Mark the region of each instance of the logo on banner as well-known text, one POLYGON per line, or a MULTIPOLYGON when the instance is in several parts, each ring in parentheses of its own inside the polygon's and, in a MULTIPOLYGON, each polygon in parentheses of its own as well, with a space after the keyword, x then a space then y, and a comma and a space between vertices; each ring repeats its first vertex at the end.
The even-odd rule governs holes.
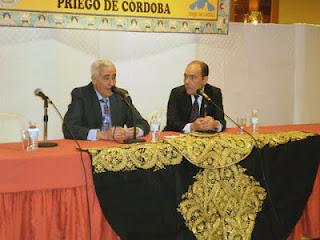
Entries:
POLYGON ((213 4, 208 0, 196 0, 191 4, 190 4, 189 8, 192 10, 206 10, 210 12, 214 11, 215 8, 213 4))
POLYGON ((19 0, 0 0, 0 6, 14 6, 18 4, 19 0))

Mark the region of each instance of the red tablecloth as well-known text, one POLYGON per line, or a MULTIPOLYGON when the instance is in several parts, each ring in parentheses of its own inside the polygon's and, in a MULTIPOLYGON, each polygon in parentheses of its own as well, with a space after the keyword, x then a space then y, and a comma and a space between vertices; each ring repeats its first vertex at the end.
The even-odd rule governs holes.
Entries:
MULTIPOLYGON (((90 159, 87 153, 82 154, 87 180, 87 185, 86 182, 84 172, 81 162, 80 152, 76 150, 76 146, 73 141, 65 140, 58 140, 59 145, 54 148, 45 148, 30 152, 23 152, 20 143, 0 144, 0 239, 7 240, 88 240, 90 231, 92 240, 114 240, 119 239, 103 216, 99 203, 94 190, 91 172, 90 159)), ((80 143, 83 145, 89 145, 94 143, 85 141, 80 143)), ((102 142, 97 144, 107 144, 102 142)))

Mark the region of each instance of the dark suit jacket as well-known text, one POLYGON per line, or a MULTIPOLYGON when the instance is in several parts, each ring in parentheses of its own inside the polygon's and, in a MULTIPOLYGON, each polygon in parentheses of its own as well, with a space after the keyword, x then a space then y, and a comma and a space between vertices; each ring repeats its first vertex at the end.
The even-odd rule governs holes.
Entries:
MULTIPOLYGON (((86 140, 90 129, 100 129, 102 124, 102 114, 100 104, 92 83, 85 86, 73 89, 71 94, 72 98, 71 104, 69 104, 68 110, 64 118, 63 131, 65 138, 74 139, 72 138, 86 140)), ((112 126, 122 126, 127 125, 127 127, 132 127, 133 123, 132 114, 130 109, 119 94, 114 94, 109 97, 110 103, 111 116, 112 126)), ((149 125, 145 119, 143 119, 139 112, 134 107, 134 113, 136 121, 136 126, 142 129, 146 135, 149 131, 149 125)))
MULTIPOLYGON (((190 122, 190 116, 192 107, 192 103, 191 96, 187 94, 183 85, 173 89, 171 92, 167 108, 167 124, 164 130, 171 131, 182 131, 185 125, 190 122)), ((211 85, 205 84, 204 92, 222 109, 220 110, 215 106, 209 103, 203 98, 200 110, 200 116, 204 116, 205 111, 207 116, 211 116, 215 119, 220 121, 223 126, 224 130, 226 126, 226 122, 224 118, 222 98, 222 94, 220 89, 211 85)))

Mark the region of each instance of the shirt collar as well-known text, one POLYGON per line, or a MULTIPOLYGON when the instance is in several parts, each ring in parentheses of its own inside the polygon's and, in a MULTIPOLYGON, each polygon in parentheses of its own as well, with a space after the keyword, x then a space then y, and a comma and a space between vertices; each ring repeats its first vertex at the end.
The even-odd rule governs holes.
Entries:
POLYGON ((95 89, 94 89, 98 98, 99 102, 101 100, 107 99, 105 98, 95 89))
MULTIPOLYGON (((201 102, 203 97, 200 95, 198 95, 198 101, 201 102)), ((191 95, 192 102, 194 102, 195 98, 195 96, 193 95, 191 95)), ((202 91, 204 91, 205 90, 205 86, 203 86, 202 91)))
MULTIPOLYGON (((200 101, 201 102, 203 97, 200 95, 198 95, 198 100, 197 98, 198 102, 200 101)), ((195 101, 195 96, 193 95, 191 95, 192 103, 195 101)))

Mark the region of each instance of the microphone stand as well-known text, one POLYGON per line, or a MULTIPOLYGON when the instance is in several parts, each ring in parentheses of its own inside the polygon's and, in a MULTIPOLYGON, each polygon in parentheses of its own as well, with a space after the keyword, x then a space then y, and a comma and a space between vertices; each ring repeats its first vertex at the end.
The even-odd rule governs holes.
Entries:
POLYGON ((130 109, 131 110, 133 125, 134 134, 133 132, 133 138, 128 139, 124 141, 124 143, 129 144, 142 142, 146 142, 145 141, 144 139, 137 139, 136 128, 137 130, 136 125, 136 120, 134 112, 134 109, 135 111, 134 107, 131 102, 130 102, 128 97, 124 96, 123 95, 123 99, 124 101, 130 109))
MULTIPOLYGON (((211 104, 215 107, 221 112, 233 123, 240 129, 241 129, 241 127, 237 122, 233 120, 233 118, 226 114, 221 107, 214 102, 203 90, 198 89, 197 92, 197 94, 202 96, 207 102, 211 104)), ((258 143, 255 137, 249 132, 245 129, 243 129, 244 132, 252 138, 256 146, 258 146, 258 143)), ((205 117, 207 114, 207 107, 205 104, 205 117)))
POLYGON ((48 107, 48 102, 49 102, 47 98, 45 99, 44 100, 44 119, 43 117, 44 125, 44 140, 43 142, 39 142, 38 147, 53 147, 58 145, 57 143, 53 142, 47 142, 47 138, 48 124, 48 115, 47 111, 48 107))

